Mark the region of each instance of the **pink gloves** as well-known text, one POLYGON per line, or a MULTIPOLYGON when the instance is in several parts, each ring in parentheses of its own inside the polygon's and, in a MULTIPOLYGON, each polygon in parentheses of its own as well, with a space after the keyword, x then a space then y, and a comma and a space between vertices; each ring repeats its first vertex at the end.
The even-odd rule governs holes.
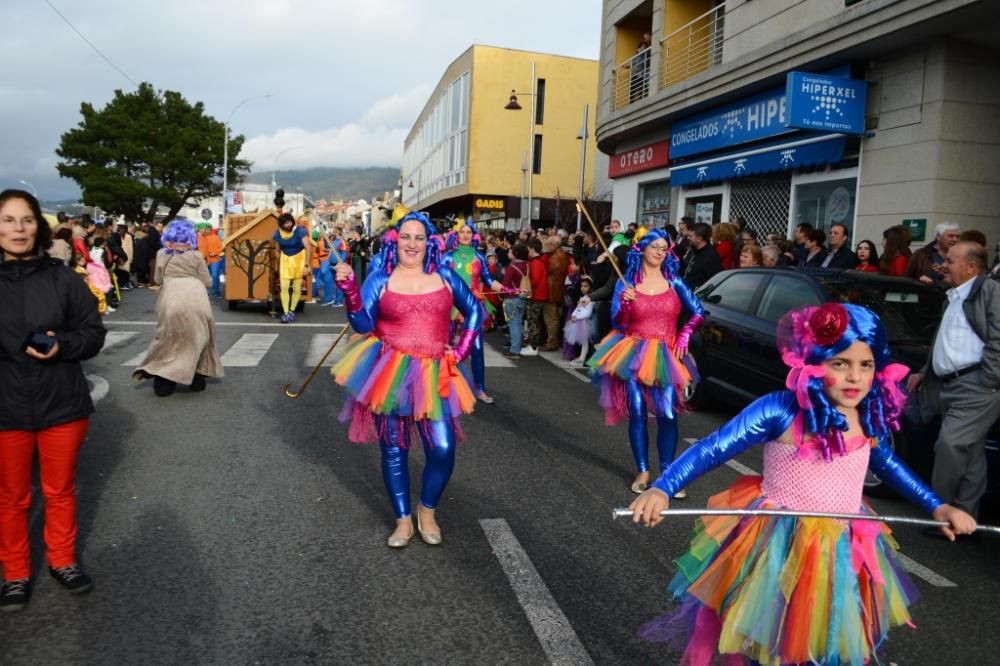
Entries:
POLYGON ((674 345, 674 351, 678 358, 682 358, 687 355, 690 340, 694 332, 699 328, 705 318, 700 315, 695 315, 690 318, 675 338, 674 345))
POLYGON ((363 307, 360 291, 353 273, 350 278, 346 280, 336 282, 337 286, 344 292, 346 309, 350 313, 355 313, 361 311, 363 307))
POLYGON ((471 352, 478 330, 472 329, 465 329, 459 342, 454 350, 456 357, 456 362, 461 362, 468 357, 471 352))

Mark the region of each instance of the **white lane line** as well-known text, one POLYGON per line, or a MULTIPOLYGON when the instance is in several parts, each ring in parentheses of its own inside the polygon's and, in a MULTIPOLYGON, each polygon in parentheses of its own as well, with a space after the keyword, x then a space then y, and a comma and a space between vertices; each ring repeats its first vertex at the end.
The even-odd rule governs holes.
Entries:
POLYGON ((90 392, 91 400, 95 405, 107 395, 110 388, 109 384, 104 378, 94 374, 85 374, 86 379, 94 385, 90 392))
MULTIPOLYGON (((305 360, 303 364, 305 366, 311 367, 318 364, 323 355, 338 336, 334 334, 315 334, 311 336, 305 360)), ((342 340, 329 356, 324 363, 324 367, 332 366, 343 354, 347 347, 346 341, 342 340)))
POLYGON ((561 369, 580 381, 587 383, 591 383, 589 373, 581 373, 579 368, 575 368, 568 363, 570 362, 562 360, 561 351, 551 352, 539 352, 539 357, 547 361, 556 367, 561 369))
POLYGON ((594 663, 582 644, 568 620, 557 604, 526 553, 504 519, 481 519, 480 524, 501 566, 545 653, 553 665, 580 666, 594 663))
POLYGON ((242 335, 233 346, 222 355, 221 360, 224 367, 256 367, 278 337, 278 334, 258 334, 248 333, 242 335))
POLYGON ((134 331, 117 331, 113 330, 107 332, 102 350, 106 350, 116 346, 123 345, 133 338, 139 335, 139 333, 134 331))
MULTIPOLYGON (((896 553, 904 567, 908 572, 924 580, 935 587, 957 587, 957 584, 930 569, 898 551, 896 553)), ((726 464, 742 474, 760 475, 750 468, 734 460, 729 460, 726 464)), ((696 440, 689 438, 685 438, 686 443, 693 444, 696 440)))
MULTIPOLYGON (((326 328, 337 329, 341 328, 345 325, 341 323, 292 323, 286 324, 271 322, 242 322, 216 321, 214 325, 219 326, 248 327, 246 328, 261 327, 271 327, 294 328, 300 327, 311 328, 326 328)), ((119 320, 117 321, 106 321, 102 322, 106 327, 113 325, 144 326, 156 326, 156 321, 131 321, 119 320)))
POLYGON ((958 587, 957 584, 919 563, 898 551, 896 551, 896 555, 908 572, 923 579, 935 587, 958 587))
POLYGON ((146 354, 148 350, 144 350, 125 361, 120 365, 125 366, 133 366, 131 367, 139 366, 145 358, 146 354))
POLYGON ((506 358, 501 354, 496 351, 484 341, 484 363, 486 367, 499 367, 506 368, 515 367, 515 364, 511 360, 506 358))
MULTIPOLYGON (((732 469, 743 475, 759 475, 757 472, 736 460, 727 460, 725 464, 732 469)), ((697 440, 693 438, 685 438, 685 440, 689 445, 694 444, 697 440)))

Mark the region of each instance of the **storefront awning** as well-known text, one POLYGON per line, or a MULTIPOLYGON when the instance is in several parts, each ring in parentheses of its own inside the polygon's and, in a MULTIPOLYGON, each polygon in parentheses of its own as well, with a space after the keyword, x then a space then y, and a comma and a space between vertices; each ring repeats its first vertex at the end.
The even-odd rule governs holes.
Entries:
POLYGON ((842 134, 832 134, 794 141, 717 157, 688 164, 676 165, 671 168, 670 181, 672 186, 681 186, 727 180, 755 174, 789 170, 804 166, 817 165, 841 161, 847 138, 842 134))

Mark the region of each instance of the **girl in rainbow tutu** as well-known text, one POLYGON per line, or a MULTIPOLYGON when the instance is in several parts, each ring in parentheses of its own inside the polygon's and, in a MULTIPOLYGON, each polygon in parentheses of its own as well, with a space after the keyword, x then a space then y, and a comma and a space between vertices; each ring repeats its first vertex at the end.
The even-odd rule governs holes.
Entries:
POLYGON ((435 510, 454 468, 458 416, 472 411, 476 399, 458 364, 469 354, 480 327, 481 306, 461 278, 442 264, 441 250, 433 223, 422 213, 408 213, 384 236, 381 253, 373 261, 363 285, 359 289, 351 266, 343 261, 336 265, 337 286, 343 291, 350 325, 357 332, 340 360, 331 369, 336 382, 350 394, 340 420, 351 420, 349 437, 353 442, 378 441, 381 447, 383 480, 396 517, 396 527, 387 542, 391 548, 404 548, 415 534, 411 516, 408 452, 413 429, 419 434, 426 456, 420 503, 417 510, 417 528, 423 541, 432 545, 441 544, 441 533, 435 518, 435 510), (464 330, 455 348, 448 346, 452 307, 464 316, 464 330))
MULTIPOLYGON (((611 426, 628 417, 629 440, 638 472, 630 488, 637 493, 645 491, 650 478, 648 452, 647 413, 655 414, 658 428, 656 442, 661 473, 668 468, 675 456, 678 438, 677 413, 683 406, 684 391, 696 379, 692 364, 686 360, 690 338, 703 320, 702 305, 678 275, 678 261, 671 251, 672 245, 665 231, 640 229, 626 259, 625 282, 618 281, 612 301, 612 318, 614 329, 600 342, 588 364, 596 381, 601 383, 600 404, 605 408, 605 421, 611 426), (685 311, 688 317, 687 322, 680 327, 680 318, 685 311)), ((682 488, 677 488, 678 496, 683 496, 682 488)))
MULTIPOLYGON (((689 552, 676 561, 679 570, 668 589, 680 606, 671 614, 647 624, 639 633, 648 640, 672 642, 685 651, 681 663, 696 666, 754 663, 771 666, 792 664, 857 665, 875 662, 891 627, 910 623, 909 607, 917 595, 896 554, 897 546, 883 523, 799 517, 707 516, 697 521, 689 552)), ((909 369, 890 362, 886 331, 876 314, 860 306, 830 303, 792 311, 778 323, 779 347, 790 370, 785 389, 760 398, 716 432, 693 445, 632 505, 635 521, 654 527, 675 491, 752 446, 763 443, 763 476, 745 476, 709 501, 710 508, 769 509, 839 513, 872 513, 862 500, 863 481, 868 468, 935 519, 950 524, 942 529, 948 538, 973 532, 977 526, 972 516, 943 502, 895 457, 889 443, 890 431, 897 429, 906 397, 899 385, 909 369)))

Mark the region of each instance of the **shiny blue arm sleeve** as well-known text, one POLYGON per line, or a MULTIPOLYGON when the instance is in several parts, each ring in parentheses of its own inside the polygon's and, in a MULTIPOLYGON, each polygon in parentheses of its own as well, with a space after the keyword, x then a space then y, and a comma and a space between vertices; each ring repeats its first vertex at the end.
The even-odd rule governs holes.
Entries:
POLYGON ((362 334, 371 332, 374 328, 378 310, 378 306, 381 295, 388 281, 388 277, 382 269, 368 274, 361 288, 362 308, 356 312, 347 312, 349 324, 355 331, 362 334))
POLYGON ((478 330, 482 322, 482 308, 470 289, 460 277, 449 268, 443 266, 437 271, 451 290, 454 304, 464 318, 464 329, 469 330, 478 330))
POLYGON ((699 316, 704 318, 704 309, 700 301, 682 279, 676 278, 670 282, 673 289, 674 289, 689 317, 699 316))
POLYGON ((777 439, 790 427, 798 409, 793 392, 788 391, 778 391, 759 398, 715 432, 695 443, 673 462, 665 472, 651 485, 664 492, 670 497, 700 476, 714 469, 752 446, 777 439))
POLYGON ((930 514, 944 502, 910 469, 896 456, 887 441, 887 437, 883 437, 877 446, 872 449, 870 456, 869 466, 871 470, 907 500, 930 514))

